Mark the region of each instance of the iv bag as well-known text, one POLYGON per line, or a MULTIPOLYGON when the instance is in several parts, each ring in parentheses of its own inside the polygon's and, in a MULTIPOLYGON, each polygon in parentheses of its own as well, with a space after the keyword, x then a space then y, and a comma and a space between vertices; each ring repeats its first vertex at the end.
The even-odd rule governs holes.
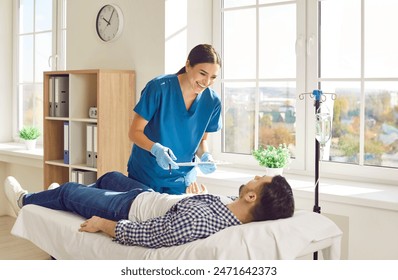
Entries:
POLYGON ((318 142, 323 146, 331 139, 332 133, 332 122, 330 113, 326 106, 321 106, 317 111, 315 117, 315 137, 318 142))

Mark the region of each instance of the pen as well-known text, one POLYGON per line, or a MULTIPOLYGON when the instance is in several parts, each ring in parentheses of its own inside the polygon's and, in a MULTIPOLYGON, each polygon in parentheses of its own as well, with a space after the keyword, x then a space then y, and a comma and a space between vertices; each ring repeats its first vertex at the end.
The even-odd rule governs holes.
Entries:
MULTIPOLYGON (((169 164, 169 172, 171 175, 171 164, 169 164)), ((167 152, 170 157, 170 149, 168 149, 167 152)))

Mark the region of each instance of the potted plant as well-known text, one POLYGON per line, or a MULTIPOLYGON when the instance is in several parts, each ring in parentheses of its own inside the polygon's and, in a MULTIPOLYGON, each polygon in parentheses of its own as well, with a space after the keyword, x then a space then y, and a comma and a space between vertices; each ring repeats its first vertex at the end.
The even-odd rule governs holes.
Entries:
POLYGON ((266 169, 266 175, 269 176, 282 175, 284 168, 289 164, 290 160, 290 152, 286 144, 279 144, 278 148, 268 144, 265 148, 261 146, 256 150, 253 151, 252 154, 257 161, 259 162, 260 166, 264 166, 266 169))
POLYGON ((37 139, 41 134, 38 128, 32 126, 30 127, 23 127, 19 132, 19 137, 25 141, 26 146, 28 150, 32 150, 35 149, 37 139))

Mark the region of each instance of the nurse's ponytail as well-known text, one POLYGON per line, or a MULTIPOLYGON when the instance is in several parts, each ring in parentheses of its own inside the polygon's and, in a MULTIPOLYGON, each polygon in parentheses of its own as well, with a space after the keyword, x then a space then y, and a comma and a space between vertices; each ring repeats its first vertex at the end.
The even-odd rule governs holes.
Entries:
MULTIPOLYGON (((208 44, 200 44, 193 48, 190 52, 187 59, 187 60, 192 68, 193 67, 197 64, 203 63, 207 63, 218 64, 221 68, 221 60, 220 56, 214 48, 214 47, 208 44)), ((186 73, 186 68, 184 65, 176 74, 176 75, 180 75, 181 74, 186 73)))

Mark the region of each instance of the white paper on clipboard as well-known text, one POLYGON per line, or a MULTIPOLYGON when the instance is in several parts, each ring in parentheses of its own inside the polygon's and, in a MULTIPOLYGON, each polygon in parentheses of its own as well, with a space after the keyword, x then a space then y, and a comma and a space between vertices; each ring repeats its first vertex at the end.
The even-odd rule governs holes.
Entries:
POLYGON ((208 165, 214 164, 217 165, 230 164, 229 162, 221 161, 217 161, 209 162, 211 161, 206 162, 202 162, 198 161, 199 162, 177 162, 177 165, 180 166, 191 166, 208 165))

